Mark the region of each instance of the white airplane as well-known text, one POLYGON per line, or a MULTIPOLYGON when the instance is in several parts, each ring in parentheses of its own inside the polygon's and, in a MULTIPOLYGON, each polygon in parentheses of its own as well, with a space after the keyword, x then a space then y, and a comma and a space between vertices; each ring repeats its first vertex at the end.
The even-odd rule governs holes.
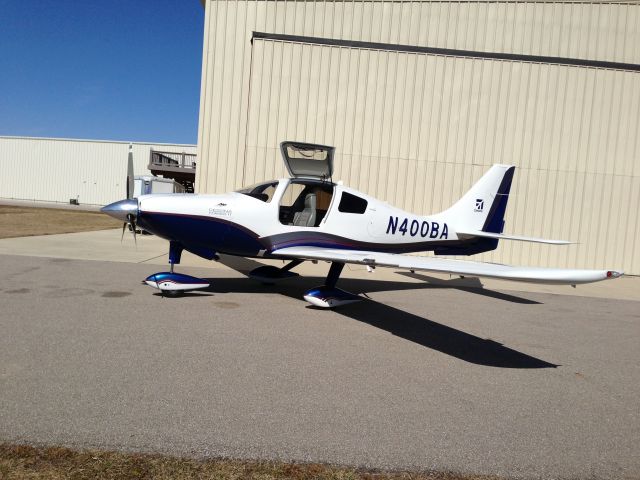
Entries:
POLYGON ((283 142, 280 149, 291 177, 263 182, 232 193, 208 195, 178 194, 155 194, 119 201, 104 207, 102 211, 125 222, 123 232, 128 223, 135 235, 136 225, 169 241, 169 262, 172 270, 149 276, 144 282, 169 294, 208 287, 209 283, 201 279, 174 272, 174 265, 180 263, 181 251, 186 250, 207 259, 218 259, 218 253, 247 257, 290 260, 284 267, 263 266, 251 271, 250 276, 267 283, 298 275, 290 270, 304 261, 329 261, 331 265, 324 285, 306 291, 304 299, 315 306, 329 308, 363 300, 358 296, 337 288, 336 284, 345 263, 361 264, 373 268, 378 266, 538 283, 575 285, 620 277, 622 272, 614 270, 586 270, 522 267, 430 257, 409 256, 404 253, 431 251, 436 255, 469 255, 494 250, 501 239, 562 245, 570 242, 503 234, 504 217, 515 166, 493 165, 463 197, 447 210, 434 215, 424 216, 406 212, 358 191, 332 181, 334 147, 298 142, 283 142))

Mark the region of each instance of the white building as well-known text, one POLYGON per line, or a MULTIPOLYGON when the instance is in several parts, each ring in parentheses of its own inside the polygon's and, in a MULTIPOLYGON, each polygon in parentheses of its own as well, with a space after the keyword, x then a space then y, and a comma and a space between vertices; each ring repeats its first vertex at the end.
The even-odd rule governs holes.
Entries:
POLYGON ((136 175, 148 174, 152 151, 176 152, 175 161, 179 163, 183 153, 192 155, 196 153, 196 145, 157 144, 129 142, 21 137, 0 137, 0 198, 69 203, 72 198, 85 205, 103 205, 124 198, 126 194, 127 160, 130 143, 133 147, 134 171, 136 175))
POLYGON ((640 35, 640 1, 406 1, 352 0, 320 1, 203 0, 205 19, 196 188, 201 193, 220 192, 286 174, 278 152, 279 141, 296 140, 336 146, 336 179, 403 208, 422 214, 437 212, 452 204, 493 163, 515 164, 517 168, 507 213, 505 232, 578 241, 577 245, 562 247, 503 241, 495 252, 480 256, 483 260, 544 266, 622 269, 640 275, 640 35))

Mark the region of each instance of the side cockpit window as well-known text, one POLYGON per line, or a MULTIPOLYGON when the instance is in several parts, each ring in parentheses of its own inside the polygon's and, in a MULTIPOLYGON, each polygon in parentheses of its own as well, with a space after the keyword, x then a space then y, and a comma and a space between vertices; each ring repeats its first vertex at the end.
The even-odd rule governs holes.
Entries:
POLYGON ((367 208, 368 202, 364 199, 355 195, 351 194, 347 192, 343 192, 341 198, 340 203, 338 209, 341 212, 345 213, 364 214, 367 208))
POLYGON ((252 197, 267 203, 271 201, 276 191, 278 184, 277 180, 272 182, 262 183, 253 185, 242 189, 237 191, 238 192, 252 197))
POLYGON ((318 227, 324 218, 329 208, 333 192, 333 185, 314 181, 294 180, 288 185, 281 198, 279 212, 279 219, 282 224, 299 227, 318 227))

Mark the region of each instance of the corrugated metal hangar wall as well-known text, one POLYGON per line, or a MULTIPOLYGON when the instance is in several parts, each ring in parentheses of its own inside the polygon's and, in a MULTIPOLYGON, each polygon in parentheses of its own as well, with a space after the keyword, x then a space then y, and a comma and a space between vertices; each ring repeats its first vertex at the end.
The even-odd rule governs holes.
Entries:
MULTIPOLYGON (((0 137, 0 198, 69 203, 71 198, 77 198, 82 205, 103 205, 124 198, 126 194, 127 161, 130 142, 82 140, 22 137, 0 137)), ((192 145, 174 145, 133 142, 134 174, 139 175, 149 175, 148 167, 151 149, 179 153, 196 153, 196 147, 192 145)))
POLYGON ((596 2, 288 1, 206 0, 206 7, 199 137, 199 168, 196 181, 199 192, 222 192, 262 180, 286 175, 277 149, 280 141, 288 139, 336 145, 336 179, 420 215, 438 212, 453 203, 494 162, 517 165, 504 232, 578 241, 578 245, 562 247, 503 241, 495 252, 478 257, 484 260, 530 265, 567 267, 622 268, 628 273, 640 274, 640 212, 640 2, 596 2))

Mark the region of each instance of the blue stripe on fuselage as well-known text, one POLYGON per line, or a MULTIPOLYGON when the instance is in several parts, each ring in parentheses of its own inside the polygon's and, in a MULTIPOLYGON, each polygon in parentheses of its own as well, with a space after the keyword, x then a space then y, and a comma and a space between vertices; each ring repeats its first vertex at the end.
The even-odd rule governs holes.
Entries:
POLYGON ((440 246, 458 247, 455 253, 449 253, 445 247, 439 254, 475 254, 473 242, 467 240, 458 242, 435 241, 403 243, 397 244, 362 242, 323 232, 309 230, 289 232, 261 238, 255 232, 227 220, 212 217, 154 212, 139 212, 138 221, 139 226, 163 238, 180 242, 188 250, 192 247, 200 247, 211 251, 255 258, 262 249, 268 253, 277 249, 295 246, 312 246, 352 250, 364 250, 394 253, 408 253, 435 250, 437 254, 440 246))
POLYGON ((236 224, 218 218, 154 212, 141 212, 138 216, 138 224, 143 228, 165 239, 178 241, 186 246, 191 245, 240 256, 256 256, 260 250, 265 249, 255 233, 236 224))

